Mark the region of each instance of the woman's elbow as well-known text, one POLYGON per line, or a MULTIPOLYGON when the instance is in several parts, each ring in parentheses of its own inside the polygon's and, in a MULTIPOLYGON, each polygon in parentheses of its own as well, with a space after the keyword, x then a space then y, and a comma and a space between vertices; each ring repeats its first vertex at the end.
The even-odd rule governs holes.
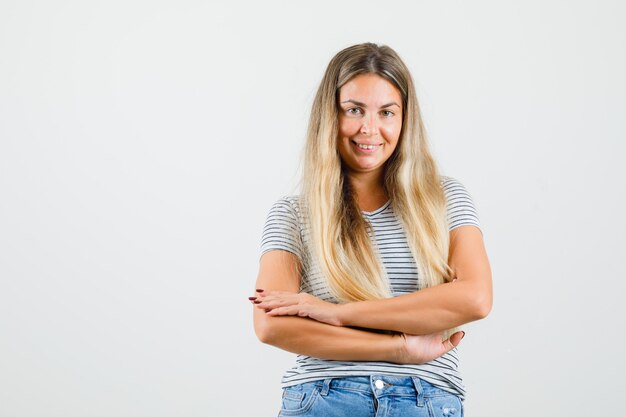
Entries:
POLYGON ((273 325, 272 327, 272 321, 270 317, 264 315, 262 316, 258 315, 260 316, 255 316, 254 323, 254 327, 255 333, 260 342, 267 344, 271 344, 275 338, 275 330, 273 325))
POLYGON ((491 289, 478 291, 474 294, 472 306, 473 304, 472 312, 475 320, 478 320, 486 318, 492 310, 492 294, 491 289))
POLYGON ((491 301, 483 301, 477 306, 476 313, 476 319, 478 320, 483 319, 487 317, 491 311, 492 307, 492 305, 491 301))

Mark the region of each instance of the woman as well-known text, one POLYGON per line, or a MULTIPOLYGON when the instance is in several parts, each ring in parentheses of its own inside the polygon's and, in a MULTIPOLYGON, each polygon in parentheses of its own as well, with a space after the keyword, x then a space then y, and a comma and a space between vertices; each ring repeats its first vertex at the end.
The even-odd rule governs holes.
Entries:
POLYGON ((454 328, 485 317, 492 307, 491 272, 473 202, 462 184, 452 177, 440 176, 428 146, 412 79, 406 66, 391 48, 368 43, 343 49, 330 62, 315 97, 309 123, 301 196, 282 197, 271 209, 264 229, 257 290, 253 298, 255 331, 260 341, 299 354, 296 365, 283 376, 282 416, 370 416, 379 415, 420 416, 462 416, 465 390, 459 373, 456 347, 465 333, 454 328))

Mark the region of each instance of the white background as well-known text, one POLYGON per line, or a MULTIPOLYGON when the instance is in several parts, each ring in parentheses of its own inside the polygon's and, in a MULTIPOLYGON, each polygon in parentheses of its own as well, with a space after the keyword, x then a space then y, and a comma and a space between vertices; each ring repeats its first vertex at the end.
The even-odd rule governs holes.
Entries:
POLYGON ((461 181, 471 193, 478 210, 493 271, 495 303, 489 318, 469 325, 460 349, 467 392, 466 416, 583 416, 621 413, 625 349, 623 292, 625 275, 626 42, 625 7, 622 1, 523 1, 299 2, 117 1, 0 1, 0 417, 50 417, 270 416, 278 414, 281 375, 295 357, 255 340, 248 300, 256 279, 261 229, 272 202, 297 190, 298 165, 311 101, 329 59, 351 44, 369 41, 390 45, 402 56, 414 75, 435 156, 443 173, 461 181))

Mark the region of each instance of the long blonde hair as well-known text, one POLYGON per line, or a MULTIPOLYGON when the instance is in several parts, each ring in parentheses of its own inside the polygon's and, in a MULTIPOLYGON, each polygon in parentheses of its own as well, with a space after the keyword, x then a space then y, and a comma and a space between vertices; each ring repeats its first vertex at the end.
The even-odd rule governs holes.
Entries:
POLYGON ((369 223, 363 218, 343 169, 337 147, 338 129, 338 90, 352 78, 360 74, 374 73, 391 82, 401 93, 403 105, 402 129, 397 147, 385 165, 384 183, 394 211, 403 225, 408 243, 419 270, 420 288, 430 287, 452 280, 452 271, 448 264, 449 237, 445 198, 436 164, 430 153, 413 82, 407 67, 392 48, 366 43, 349 47, 337 53, 329 63, 316 94, 311 111, 304 154, 302 193, 309 222, 310 240, 312 251, 331 290, 340 302, 358 301, 391 297, 391 289, 381 261, 367 233, 373 231, 369 223))

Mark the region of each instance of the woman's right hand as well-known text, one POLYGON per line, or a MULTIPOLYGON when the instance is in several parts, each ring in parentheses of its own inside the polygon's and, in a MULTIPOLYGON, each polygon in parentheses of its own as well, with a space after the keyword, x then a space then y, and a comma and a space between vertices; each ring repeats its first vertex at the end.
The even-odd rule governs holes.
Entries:
POLYGON ((460 331, 453 334, 446 340, 442 340, 443 333, 441 332, 425 335, 416 335, 400 334, 398 337, 400 342, 400 346, 397 363, 405 364, 422 364, 433 360, 443 355, 458 345, 466 332, 460 331))

